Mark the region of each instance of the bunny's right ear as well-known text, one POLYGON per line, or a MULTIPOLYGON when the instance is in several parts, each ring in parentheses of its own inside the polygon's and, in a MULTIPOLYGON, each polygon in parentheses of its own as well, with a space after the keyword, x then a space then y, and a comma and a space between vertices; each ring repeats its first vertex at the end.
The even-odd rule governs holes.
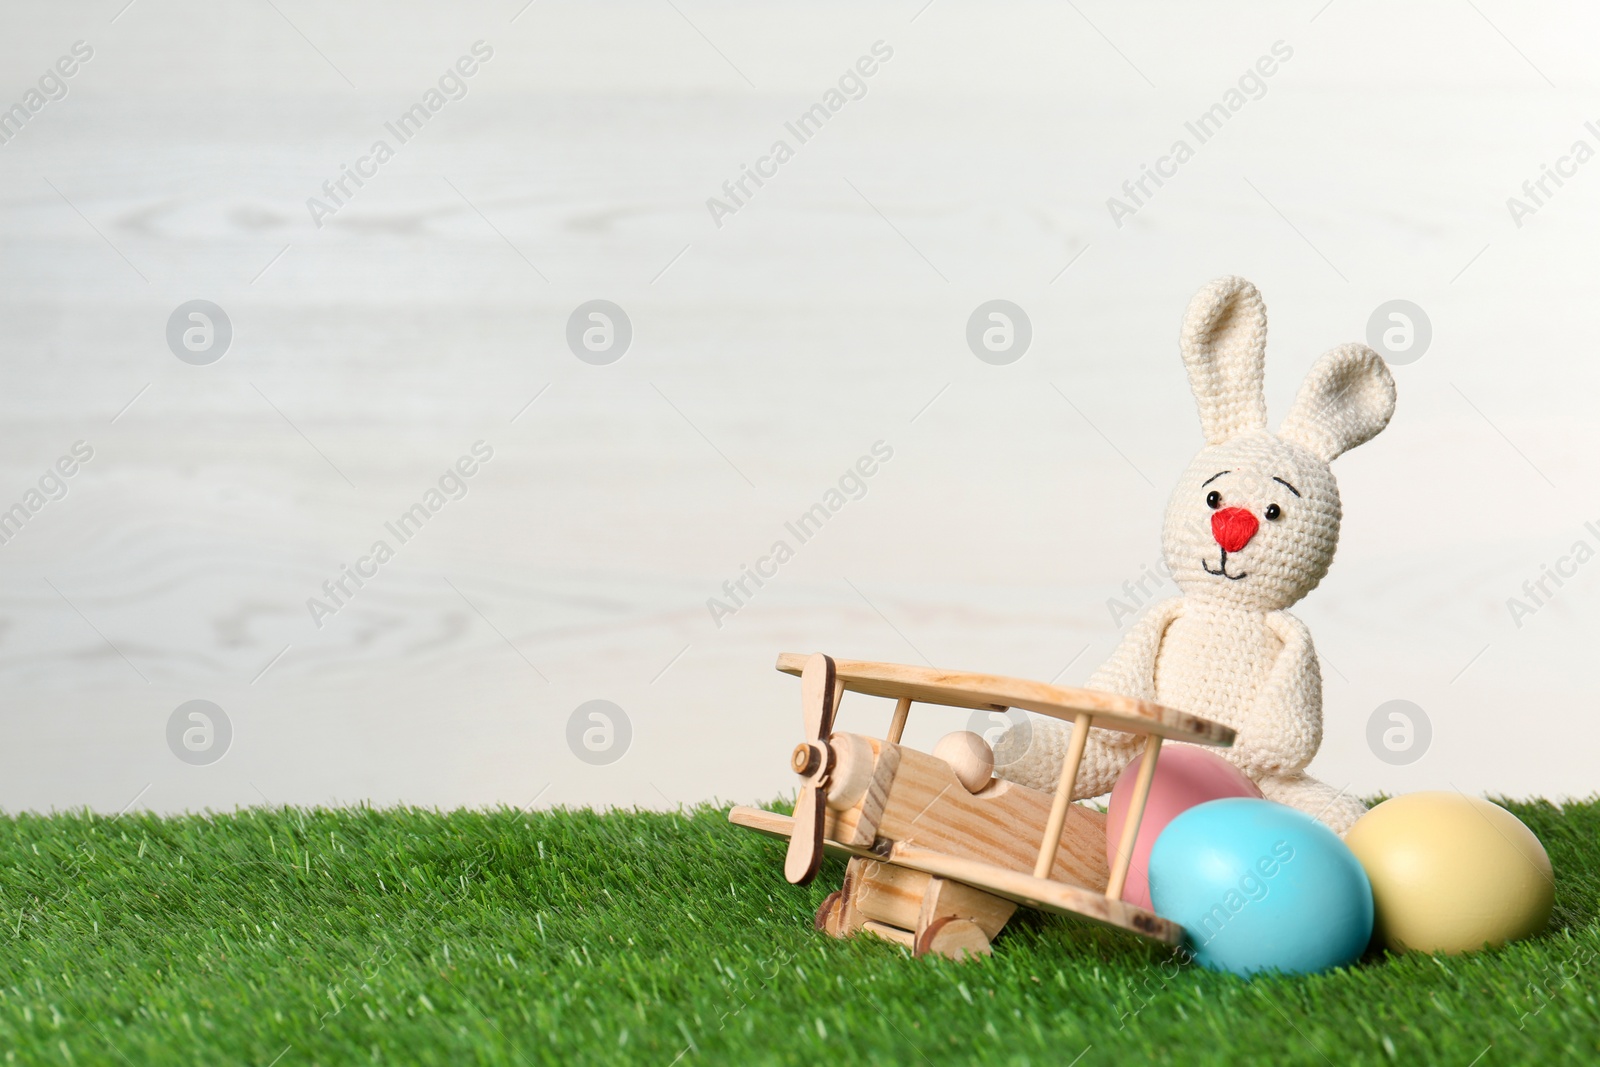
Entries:
POLYGON ((1367 441, 1386 427, 1396 408, 1396 385, 1383 357, 1363 344, 1351 343, 1326 352, 1311 369, 1288 416, 1281 425, 1277 436, 1302 446, 1329 463, 1340 454, 1367 441))
POLYGON ((1208 445, 1217 445, 1243 432, 1266 428, 1267 415, 1263 383, 1267 325, 1264 304, 1257 289, 1246 279, 1229 276, 1214 281, 1194 295, 1185 314, 1180 347, 1200 413, 1202 428, 1208 445))

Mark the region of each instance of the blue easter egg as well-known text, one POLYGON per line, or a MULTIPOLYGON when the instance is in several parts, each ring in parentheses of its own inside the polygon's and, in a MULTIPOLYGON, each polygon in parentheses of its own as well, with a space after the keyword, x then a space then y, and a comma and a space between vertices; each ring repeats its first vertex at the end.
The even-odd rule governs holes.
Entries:
POLYGON ((1372 892, 1366 873, 1350 849, 1326 826, 1298 810, 1263 799, 1227 798, 1201 804, 1177 816, 1156 839, 1149 861, 1149 885, 1156 913, 1185 927, 1189 951, 1206 967, 1246 975, 1270 969, 1290 973, 1311 973, 1349 964, 1361 955, 1371 939, 1374 917, 1372 892))

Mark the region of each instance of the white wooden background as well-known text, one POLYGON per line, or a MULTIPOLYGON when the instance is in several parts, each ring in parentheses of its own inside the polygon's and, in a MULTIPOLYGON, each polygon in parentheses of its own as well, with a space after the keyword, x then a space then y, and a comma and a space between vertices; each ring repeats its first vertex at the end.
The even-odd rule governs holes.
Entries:
MULTIPOLYGON (((1165 493, 1200 441, 1174 339, 1194 288, 1224 272, 1255 279, 1272 311, 1269 397, 1280 416, 1311 360, 1332 344, 1361 338, 1378 303, 1410 298, 1432 317, 1433 348, 1397 373, 1401 408, 1388 432, 1338 463, 1348 519, 1332 575, 1300 608, 1326 661, 1328 731, 1315 771, 1359 791, 1441 788, 1555 796, 1593 792, 1600 563, 1586 567, 1519 629, 1504 603, 1600 518, 1596 279, 1600 164, 1589 164, 1519 229, 1504 203, 1599 118, 1593 10, 1500 3, 1162 5, 705 3, 312 4, 109 1, 6 10, 0 102, 13 103, 78 39, 95 55, 0 155, 0 509, 81 438, 96 456, 0 553, 0 806, 182 809, 266 803, 643 804, 765 798, 792 787, 785 758, 797 735, 796 684, 771 669, 779 650, 813 650, 1082 682, 1118 639, 1105 600, 1155 558, 1165 493), (348 607, 317 630, 304 603, 479 438, 495 457, 348 607), (717 629, 704 604, 880 438, 895 458, 747 607, 717 629), (1136 217, 1117 229, 1104 203, 1280 39, 1295 57, 1136 217), (704 203, 880 39, 895 57, 741 212, 716 228, 704 203), (495 58, 320 231, 304 204, 480 38, 495 58), (635 325, 632 349, 611 367, 581 364, 563 342, 567 314, 593 297, 621 303, 635 325), (204 368, 178 362, 163 340, 168 313, 196 297, 220 303, 236 331, 225 359, 204 368), (997 296, 1028 310, 1034 347, 1013 366, 983 365, 964 346, 967 314, 997 296), (1435 735, 1423 759, 1392 768, 1367 749, 1367 716, 1396 697, 1424 707, 1435 735), (620 761, 589 767, 567 749, 567 716, 597 697, 625 708, 635 736, 620 761), (168 715, 196 697, 225 708, 234 738, 220 762, 191 767, 167 750, 168 715)), ((964 719, 927 714, 909 736, 926 743, 964 719)), ((846 703, 846 724, 877 726, 882 712, 846 703)))

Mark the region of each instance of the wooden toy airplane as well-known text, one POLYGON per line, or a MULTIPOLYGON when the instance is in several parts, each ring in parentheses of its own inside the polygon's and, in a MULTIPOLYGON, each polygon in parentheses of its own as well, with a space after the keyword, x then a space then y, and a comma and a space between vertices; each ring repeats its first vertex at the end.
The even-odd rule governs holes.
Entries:
POLYGON ((824 849, 850 855, 842 887, 825 900, 816 914, 816 928, 840 939, 865 931, 909 947, 918 956, 984 954, 1019 904, 1091 920, 1176 946, 1183 939, 1182 927, 1120 899, 1163 739, 1220 747, 1233 744, 1233 729, 1156 704, 1113 694, 974 673, 787 653, 778 658, 777 669, 800 676, 805 739, 792 752, 791 765, 802 781, 793 817, 748 807, 734 807, 728 817, 735 824, 789 840, 784 873, 791 883, 806 885, 816 876, 824 849), (1075 723, 1055 796, 963 766, 961 778, 949 762, 899 744, 912 702, 1000 712, 1014 707, 1075 723), (1149 737, 1114 863, 1107 863, 1106 814, 1070 801, 1090 726, 1149 737), (844 690, 897 699, 886 740, 832 730, 844 690))

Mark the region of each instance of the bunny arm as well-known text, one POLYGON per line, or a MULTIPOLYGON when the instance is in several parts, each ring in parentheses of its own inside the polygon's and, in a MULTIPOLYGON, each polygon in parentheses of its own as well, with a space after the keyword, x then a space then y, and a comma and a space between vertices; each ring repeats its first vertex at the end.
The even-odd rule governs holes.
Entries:
POLYGON ((1304 770, 1319 749, 1322 736, 1322 685, 1319 664, 1307 625, 1285 611, 1275 611, 1264 617, 1268 628, 1283 644, 1227 758, 1257 780, 1273 775, 1293 774, 1304 770))
MULTIPOLYGON (((1163 637, 1170 624, 1182 615, 1185 603, 1183 597, 1173 597, 1158 602, 1147 611, 1124 637, 1110 658, 1095 671, 1087 684, 1088 688, 1115 693, 1146 701, 1155 702, 1155 668, 1163 637)), ((1119 733, 1118 737, 1132 737, 1119 733)))
MULTIPOLYGON (((1182 614, 1184 599, 1176 597, 1158 602, 1139 619, 1121 641, 1113 654, 1091 677, 1088 688, 1154 701, 1155 662, 1167 627, 1182 614)), ((1072 727, 1057 721, 1035 717, 1025 727, 1011 727, 995 745, 996 775, 1041 790, 1053 790, 1062 771, 1072 727)), ((1122 732, 1091 729, 1075 786, 1073 800, 1109 793, 1123 769, 1140 751, 1144 738, 1122 732)))

